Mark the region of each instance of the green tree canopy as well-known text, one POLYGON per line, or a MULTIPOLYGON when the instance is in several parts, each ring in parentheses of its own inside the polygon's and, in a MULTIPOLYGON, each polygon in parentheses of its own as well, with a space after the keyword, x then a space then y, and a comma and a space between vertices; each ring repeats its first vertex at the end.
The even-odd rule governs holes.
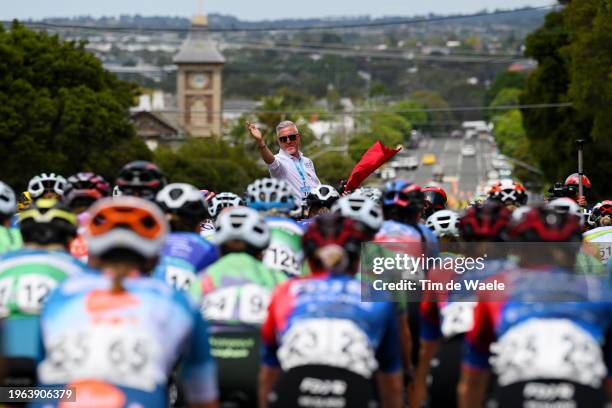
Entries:
POLYGON ((96 57, 85 50, 85 43, 63 42, 56 36, 35 32, 14 21, 10 30, 4 30, 0 24, 0 155, 3 159, 0 165, 0 173, 4 181, 22 190, 32 176, 41 172, 55 172, 67 176, 80 171, 93 171, 113 180, 123 164, 136 159, 149 160, 152 155, 129 122, 127 113, 137 94, 136 86, 119 80, 112 74, 104 70, 101 63, 96 57))
POLYGON ((564 9, 548 14, 543 26, 528 37, 526 43, 526 55, 538 60, 538 67, 528 78, 526 91, 521 98, 522 104, 571 102, 573 106, 548 109, 532 109, 523 111, 524 125, 533 155, 549 182, 561 181, 569 174, 577 171, 577 159, 575 140, 581 137, 587 141, 584 152, 585 172, 591 180, 595 198, 610 197, 610 181, 612 170, 610 159, 612 155, 612 103, 612 77, 610 69, 612 65, 612 11, 607 0, 570 1, 564 9))

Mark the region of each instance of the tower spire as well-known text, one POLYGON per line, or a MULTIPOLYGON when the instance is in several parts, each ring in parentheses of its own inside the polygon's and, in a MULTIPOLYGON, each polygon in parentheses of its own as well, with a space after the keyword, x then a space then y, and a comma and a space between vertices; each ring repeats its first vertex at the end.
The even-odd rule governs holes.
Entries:
POLYGON ((198 0, 198 4, 197 11, 196 15, 193 16, 192 21, 192 25, 197 26, 207 26, 208 24, 208 19, 203 10, 203 0, 198 0))

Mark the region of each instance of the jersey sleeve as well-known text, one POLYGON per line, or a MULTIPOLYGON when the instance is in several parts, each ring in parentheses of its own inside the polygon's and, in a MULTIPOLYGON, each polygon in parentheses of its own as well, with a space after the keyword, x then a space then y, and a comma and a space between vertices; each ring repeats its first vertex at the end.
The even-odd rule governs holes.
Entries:
POLYGON ((187 349, 182 362, 180 377, 179 377, 185 393, 186 400, 191 403, 203 403, 213 401, 218 399, 217 371, 216 364, 211 354, 210 347, 207 324, 197 309, 192 306, 191 311, 193 323, 193 330, 187 344, 187 349))
POLYGON ((378 348, 376 351, 376 358, 379 364, 379 370, 388 373, 393 373, 401 369, 402 364, 401 359, 400 341, 398 323, 398 317, 393 303, 389 303, 385 315, 385 325, 383 334, 378 348))
POLYGON ((464 366, 478 370, 485 370, 489 369, 490 346, 495 339, 495 333, 492 302, 479 302, 474 310, 474 321, 472 329, 466 335, 464 344, 463 361, 464 366))

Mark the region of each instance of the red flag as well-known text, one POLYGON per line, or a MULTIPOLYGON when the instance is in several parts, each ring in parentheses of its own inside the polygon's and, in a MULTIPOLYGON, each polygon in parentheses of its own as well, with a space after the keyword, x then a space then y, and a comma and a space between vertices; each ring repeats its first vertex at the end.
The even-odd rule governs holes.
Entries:
POLYGON ((353 170, 345 186, 345 191, 351 191, 355 189, 371 174, 401 150, 401 148, 395 149, 390 148, 383 145, 380 140, 377 140, 364 154, 353 170))

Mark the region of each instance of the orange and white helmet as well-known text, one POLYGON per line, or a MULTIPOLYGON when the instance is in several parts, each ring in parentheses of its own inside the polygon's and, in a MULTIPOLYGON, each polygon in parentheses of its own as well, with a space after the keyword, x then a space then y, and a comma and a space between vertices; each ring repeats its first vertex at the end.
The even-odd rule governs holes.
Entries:
POLYGON ((113 249, 126 249, 131 250, 148 259, 158 255, 164 243, 168 227, 164 215, 156 205, 144 199, 128 196, 122 196, 103 199, 94 204, 89 211, 91 216, 90 220, 86 227, 86 237, 90 255, 99 256, 113 249))
POLYGON ((517 181, 509 179, 503 179, 492 186, 489 192, 489 198, 500 201, 506 205, 513 204, 521 206, 527 204, 527 194, 523 185, 517 181))

